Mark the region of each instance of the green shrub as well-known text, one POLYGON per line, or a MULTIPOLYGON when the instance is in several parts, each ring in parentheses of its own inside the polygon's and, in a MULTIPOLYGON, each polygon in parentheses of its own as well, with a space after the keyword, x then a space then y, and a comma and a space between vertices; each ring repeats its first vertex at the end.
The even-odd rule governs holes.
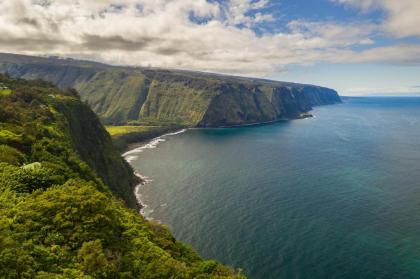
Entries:
POLYGON ((17 166, 22 165, 25 161, 25 155, 16 149, 6 145, 0 145, 0 162, 4 162, 13 165, 17 166))

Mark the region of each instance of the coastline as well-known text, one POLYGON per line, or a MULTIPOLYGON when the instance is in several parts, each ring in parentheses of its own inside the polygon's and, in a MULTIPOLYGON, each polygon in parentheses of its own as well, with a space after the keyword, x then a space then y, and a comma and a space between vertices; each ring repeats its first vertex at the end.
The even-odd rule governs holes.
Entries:
POLYGON ((145 212, 144 210, 149 206, 143 202, 145 201, 142 201, 142 195, 140 194, 140 190, 142 186, 146 185, 147 183, 151 182, 151 180, 145 176, 142 175, 135 171, 134 174, 135 176, 139 178, 140 182, 140 183, 135 186, 134 189, 134 195, 136 199, 139 206, 139 213, 146 219, 151 219, 146 216, 145 217, 145 212))
POLYGON ((293 118, 280 118, 275 120, 260 122, 251 123, 247 124, 243 124, 219 126, 198 126, 194 128, 204 129, 209 128, 209 129, 216 128, 235 128, 250 127, 268 125, 277 123, 282 122, 297 120, 299 120, 308 118, 312 118, 315 116, 307 112, 300 114, 293 118))
MULTIPOLYGON (((225 126, 213 127, 202 127, 184 128, 176 130, 173 132, 168 132, 148 140, 140 141, 135 143, 129 144, 123 154, 121 155, 127 163, 129 163, 137 159, 140 154, 146 149, 153 149, 157 147, 160 143, 166 141, 165 137, 181 134, 191 129, 201 129, 224 128, 238 128, 253 127, 273 124, 286 121, 299 120, 316 117, 308 112, 303 113, 293 118, 284 118, 271 121, 261 122, 246 124, 225 126)), ((139 208, 139 212, 144 218, 148 220, 152 220, 154 218, 149 217, 145 211, 145 209, 149 206, 142 200, 142 196, 140 192, 142 186, 143 186, 153 181, 146 176, 141 174, 137 171, 134 171, 134 175, 139 179, 139 183, 134 188, 134 195, 138 203, 139 208)))
MULTIPOLYGON (((143 150, 148 149, 153 149, 157 147, 160 143, 166 141, 165 137, 181 134, 185 132, 190 129, 227 128, 233 128, 252 127, 257 126, 268 125, 280 122, 287 121, 310 118, 315 117, 309 113, 303 113, 295 118, 286 118, 263 122, 253 123, 247 124, 226 126, 212 127, 203 127, 187 128, 179 129, 174 132, 165 133, 151 139, 129 144, 123 154, 121 155, 127 163, 131 164, 130 163, 138 158, 139 154, 143 152, 143 150)), ((149 220, 154 219, 146 215, 145 209, 149 206, 142 200, 142 196, 140 192, 142 186, 143 186, 153 181, 146 176, 141 174, 137 171, 134 171, 134 175, 139 179, 139 183, 134 188, 134 195, 137 201, 139 209, 139 213, 145 218, 149 220)))
MULTIPOLYGON (((175 132, 167 133, 154 138, 148 141, 141 142, 134 144, 137 145, 130 150, 125 152, 121 155, 126 162, 130 164, 130 162, 137 159, 140 153, 141 153, 146 149, 153 149, 157 147, 160 143, 166 141, 165 137, 181 134, 187 131, 187 129, 182 129, 175 132)), ((145 219, 149 220, 154 219, 146 215, 145 209, 149 206, 142 200, 142 196, 140 192, 141 187, 153 181, 146 176, 141 174, 137 171, 134 171, 134 175, 139 179, 139 183, 134 188, 134 195, 137 201, 139 208, 139 212, 145 219)))

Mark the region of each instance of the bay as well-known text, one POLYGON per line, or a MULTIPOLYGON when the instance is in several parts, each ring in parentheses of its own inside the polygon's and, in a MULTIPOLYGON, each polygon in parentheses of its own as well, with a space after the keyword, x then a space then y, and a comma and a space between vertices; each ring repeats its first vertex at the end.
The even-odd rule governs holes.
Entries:
POLYGON ((177 238, 193 246, 203 257, 216 259, 226 264, 243 268, 250 278, 420 278, 420 98, 377 98, 351 98, 339 105, 317 107, 311 113, 316 117, 302 120, 287 121, 265 126, 238 128, 208 129, 193 129, 181 134, 165 137, 155 145, 131 157, 131 163, 135 170, 153 180, 140 188, 141 199, 147 206, 144 210, 146 215, 168 225, 177 238))

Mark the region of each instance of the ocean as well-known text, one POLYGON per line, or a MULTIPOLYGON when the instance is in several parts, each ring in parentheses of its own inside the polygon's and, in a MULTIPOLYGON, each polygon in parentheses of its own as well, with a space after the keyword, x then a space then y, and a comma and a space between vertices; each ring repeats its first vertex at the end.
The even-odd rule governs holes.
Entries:
POLYGON ((146 206, 143 210, 144 215, 168 225, 177 238, 193 246, 203 257, 216 259, 228 265, 243 268, 246 275, 257 279, 300 278, 304 279, 345 278, 420 278, 420 98, 387 98, 346 98, 343 104, 318 107, 312 111, 313 118, 281 122, 271 125, 241 128, 195 129, 161 138, 127 156, 134 169, 149 179, 148 183, 139 189, 139 197, 146 206))

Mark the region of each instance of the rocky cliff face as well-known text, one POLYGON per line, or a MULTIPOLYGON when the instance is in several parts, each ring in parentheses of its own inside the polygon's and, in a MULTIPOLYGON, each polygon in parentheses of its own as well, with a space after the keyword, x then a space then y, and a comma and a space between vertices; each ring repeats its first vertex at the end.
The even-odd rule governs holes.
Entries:
POLYGON ((133 174, 133 170, 127 162, 122 158, 112 142, 111 138, 102 125, 97 117, 90 108, 76 99, 77 100, 64 102, 62 101, 55 103, 56 110, 64 116, 63 120, 70 140, 73 147, 77 152, 83 161, 87 163, 98 175, 105 183, 114 194, 124 200, 129 207, 134 208, 138 208, 138 203, 133 192, 135 187, 139 182, 137 177, 133 174))
POLYGON ((274 84, 262 86, 257 83, 248 85, 241 84, 237 85, 228 84, 223 87, 220 94, 213 98, 203 118, 197 125, 201 127, 208 127, 229 126, 258 123, 275 121, 283 119, 298 118, 301 114, 310 111, 313 106, 331 104, 337 103, 341 101, 336 92, 330 89, 313 86, 287 85, 282 85, 274 84))
POLYGON ((246 78, 233 77, 202 73, 179 71, 170 71, 138 68, 116 67, 97 63, 55 58, 44 58, 5 54, 0 54, 0 72, 6 72, 15 77, 30 79, 40 78, 50 81, 62 89, 73 87, 78 90, 81 96, 101 118, 104 123, 113 124, 123 124, 129 122, 165 125, 174 124, 192 127, 196 126, 209 127, 250 124, 297 117, 302 113, 309 111, 313 106, 337 103, 341 101, 336 91, 324 87, 246 78))

